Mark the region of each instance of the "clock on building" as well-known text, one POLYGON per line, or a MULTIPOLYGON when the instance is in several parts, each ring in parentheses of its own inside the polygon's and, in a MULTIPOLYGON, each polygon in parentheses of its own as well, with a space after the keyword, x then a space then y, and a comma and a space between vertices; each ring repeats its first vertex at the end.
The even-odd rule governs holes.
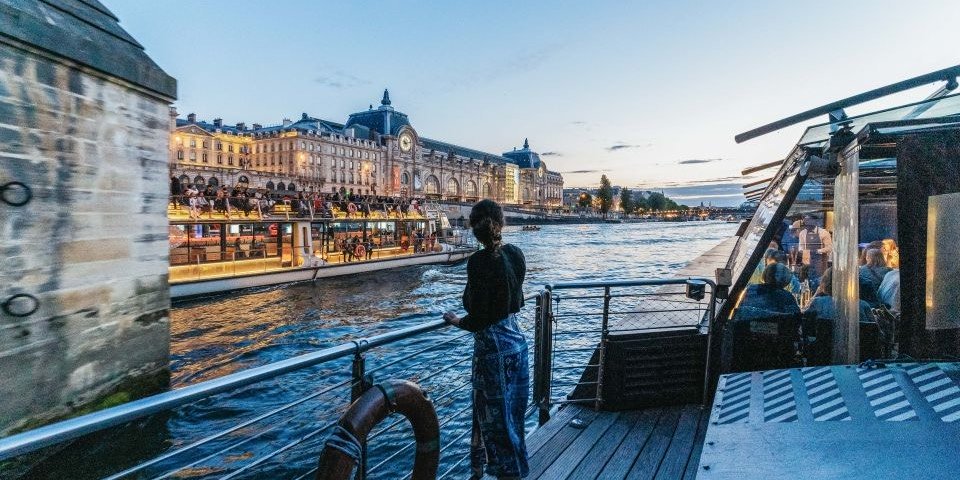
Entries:
POLYGON ((399 142, 400 150, 404 152, 408 152, 412 150, 413 144, 413 140, 412 136, 408 133, 404 133, 399 136, 399 142))
POLYGON ((538 170, 538 174, 541 178, 543 177, 545 172, 545 168, 543 164, 541 164, 538 170))

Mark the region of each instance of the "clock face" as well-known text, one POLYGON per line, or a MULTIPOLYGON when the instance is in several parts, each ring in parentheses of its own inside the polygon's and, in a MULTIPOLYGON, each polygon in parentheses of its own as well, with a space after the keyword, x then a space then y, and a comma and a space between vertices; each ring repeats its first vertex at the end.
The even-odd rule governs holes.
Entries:
POLYGON ((541 177, 543 177, 545 168, 541 165, 539 169, 538 170, 538 175, 541 177))
POLYGON ((408 134, 402 134, 399 138, 399 144, 401 151, 405 152, 409 152, 412 148, 413 144, 413 138, 408 134))

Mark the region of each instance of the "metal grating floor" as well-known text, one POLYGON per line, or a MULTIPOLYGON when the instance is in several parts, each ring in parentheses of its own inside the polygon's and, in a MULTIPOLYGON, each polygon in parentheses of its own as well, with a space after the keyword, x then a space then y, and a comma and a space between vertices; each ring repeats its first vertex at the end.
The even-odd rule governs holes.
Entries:
POLYGON ((720 377, 697 478, 892 478, 959 478, 960 467, 960 363, 900 363, 874 366, 830 366, 729 374, 720 377))

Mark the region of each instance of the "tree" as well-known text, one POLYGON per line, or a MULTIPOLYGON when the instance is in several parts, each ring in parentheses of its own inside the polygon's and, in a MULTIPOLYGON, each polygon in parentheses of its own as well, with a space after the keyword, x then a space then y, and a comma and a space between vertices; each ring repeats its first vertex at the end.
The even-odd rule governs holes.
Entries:
POLYGON ((597 195, 600 205, 600 211, 605 219, 612 205, 613 193, 611 183, 604 173, 601 178, 600 185, 597 195))
POLYGON ((668 199, 661 193, 657 192, 651 192, 647 200, 648 205, 651 211, 661 211, 666 209, 668 199))
POLYGON ((632 214, 635 210, 636 206, 633 200, 632 193, 628 188, 622 188, 620 195, 620 204, 624 214, 628 216, 632 214))
POLYGON ((586 192, 581 192, 578 198, 577 205, 581 208, 587 208, 591 205, 593 200, 591 195, 586 192))
POLYGON ((640 212, 646 210, 650 209, 649 203, 648 205, 647 200, 643 195, 643 194, 638 192, 638 194, 632 198, 634 210, 636 212, 640 212))

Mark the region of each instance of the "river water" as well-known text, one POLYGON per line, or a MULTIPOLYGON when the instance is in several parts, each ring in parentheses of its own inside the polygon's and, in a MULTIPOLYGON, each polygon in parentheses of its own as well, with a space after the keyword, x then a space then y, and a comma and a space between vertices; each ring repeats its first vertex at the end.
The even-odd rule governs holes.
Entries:
MULTIPOLYGON (((171 312, 171 369, 174 388, 292 357, 359 338, 439 318, 446 309, 458 310, 465 281, 465 264, 450 266, 424 266, 302 284, 250 290, 178 305, 171 312)), ((152 478, 171 471, 174 465, 192 464, 173 475, 178 478, 295 478, 313 469, 329 427, 346 408, 350 391, 336 386, 349 380, 349 358, 293 373, 193 404, 142 424, 135 442, 138 446, 113 455, 128 467, 142 458, 185 445, 274 409, 286 407, 282 412, 132 475, 136 478, 152 478), (287 405, 312 393, 315 397, 294 406, 287 405)), ((576 280, 614 280, 667 276, 734 233, 738 225, 720 222, 549 225, 534 233, 507 226, 503 239, 520 247, 526 256, 528 271, 525 291, 531 295, 548 283, 576 280)), ((466 478, 467 462, 454 466, 469 448, 469 359, 473 341, 450 328, 370 352, 366 368, 377 378, 411 378, 421 383, 435 402, 442 425, 440 474, 452 468, 450 478, 466 478), (445 343, 423 352, 440 341, 445 343)), ((404 421, 371 439, 368 466, 374 469, 369 478, 404 478, 413 456, 409 449, 391 458, 396 446, 406 444, 413 437, 404 421)), ((530 301, 520 316, 521 326, 530 330, 532 306, 530 301)), ((86 473, 99 475, 105 465, 98 465, 86 473)), ((120 436, 113 445, 130 441, 120 436)))

